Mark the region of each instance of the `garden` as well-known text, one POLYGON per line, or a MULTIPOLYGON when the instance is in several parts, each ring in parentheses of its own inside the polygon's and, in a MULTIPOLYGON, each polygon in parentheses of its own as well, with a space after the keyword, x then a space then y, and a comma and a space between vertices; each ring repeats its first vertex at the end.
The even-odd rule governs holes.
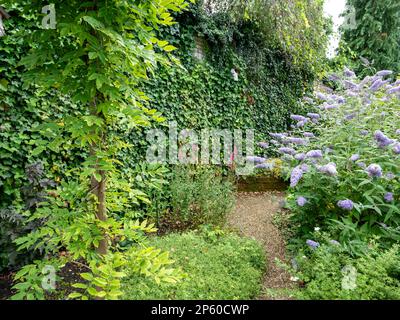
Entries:
POLYGON ((312 0, 252 1, 230 0, 123 0, 57 1, 3 0, 0 7, 0 300, 400 300, 400 50, 400 3, 392 0, 347 0, 342 10, 340 26, 326 11, 336 1, 312 0), (334 38, 339 38, 332 57, 327 54, 334 38))

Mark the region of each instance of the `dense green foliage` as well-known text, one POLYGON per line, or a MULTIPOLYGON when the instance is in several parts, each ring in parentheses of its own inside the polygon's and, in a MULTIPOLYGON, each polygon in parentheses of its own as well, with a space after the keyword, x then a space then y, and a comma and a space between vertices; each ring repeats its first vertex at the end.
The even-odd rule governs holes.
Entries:
MULTIPOLYGON (((15 268, 29 257, 25 250, 17 252, 13 239, 35 229, 38 224, 27 222, 23 212, 35 210, 35 206, 27 207, 26 202, 33 196, 22 193, 32 186, 25 171, 29 165, 43 166, 42 180, 47 181, 45 187, 33 188, 42 195, 35 198, 42 200, 48 195, 53 197, 58 194, 45 189, 63 181, 74 181, 77 172, 74 168, 83 163, 90 168, 90 162, 86 161, 94 137, 90 130, 99 130, 106 122, 112 148, 107 151, 114 156, 112 167, 119 170, 120 180, 129 182, 122 187, 130 197, 124 199, 117 187, 112 189, 113 200, 109 198, 108 205, 119 215, 139 218, 159 216, 170 207, 161 187, 167 180, 166 169, 141 164, 148 145, 139 129, 141 125, 156 125, 152 118, 161 119, 152 111, 147 116, 145 97, 134 88, 137 84, 151 99, 149 107, 162 111, 167 119, 177 121, 180 127, 199 128, 209 127, 224 128, 254 128, 261 139, 268 130, 281 130, 287 127, 289 113, 299 111, 299 99, 310 87, 316 71, 320 69, 325 41, 324 33, 325 21, 318 13, 322 8, 320 2, 297 1, 294 7, 286 3, 269 9, 292 13, 278 22, 261 12, 269 3, 263 2, 260 7, 236 6, 237 1, 229 1, 228 9, 211 14, 200 4, 191 6, 190 11, 181 15, 173 14, 179 23, 171 26, 162 26, 155 33, 179 49, 178 55, 184 68, 160 66, 150 81, 143 85, 144 70, 140 67, 135 70, 140 79, 129 78, 130 88, 121 89, 126 95, 130 89, 138 108, 132 112, 125 109, 105 121, 96 119, 89 115, 85 101, 95 91, 105 90, 107 94, 116 94, 104 81, 114 79, 109 74, 114 67, 97 72, 92 70, 105 57, 96 53, 99 49, 82 52, 76 49, 82 42, 70 42, 70 33, 83 32, 82 27, 95 30, 100 26, 86 21, 71 29, 63 22, 73 18, 72 10, 69 17, 64 11, 68 7, 56 5, 58 30, 42 30, 40 13, 43 4, 21 1, 17 3, 9 1, 6 6, 12 17, 4 22, 7 36, 0 38, 1 79, 0 84, 1 109, 0 118, 0 187, 1 233, 0 246, 2 255, 0 267, 15 268), (193 56, 196 36, 205 40, 205 60, 199 60, 193 56), (300 35, 303 31, 301 47, 308 52, 297 54, 300 43, 295 46, 290 41, 294 28, 300 35), (65 59, 54 60, 54 53, 63 55, 69 50, 76 51, 71 55, 64 55, 65 59), (234 81, 231 74, 232 67, 239 72, 239 81, 234 81), (128 135, 130 148, 118 149, 126 146, 120 138, 128 135), (84 83, 73 79, 85 79, 85 67, 90 73, 84 83), (37 53, 19 62, 32 49, 37 53), (301 24, 293 25, 297 15, 301 15, 301 24), (93 87, 90 94, 82 88, 86 85, 93 87), (136 124, 126 122, 131 116, 136 124), (51 125, 43 126, 49 120, 53 121, 51 125), (314 53, 313 60, 305 58, 314 53), (93 68, 83 66, 87 61, 93 68), (83 141, 78 135, 86 136, 83 141), (27 75, 26 69, 32 69, 27 75)), ((174 49, 163 41, 154 47, 158 53, 164 45, 168 51, 174 49)), ((133 54, 141 56, 154 67, 155 63, 145 52, 133 54)), ((109 112, 115 105, 101 104, 102 111, 109 112)), ((92 168, 81 173, 90 175, 92 168)), ((168 62, 157 54, 156 59, 168 62)), ((119 69, 127 65, 117 63, 119 69)))
MULTIPOLYGON (((283 0, 279 1, 267 0, 241 1, 231 0, 207 0, 202 13, 198 14, 203 30, 211 31, 212 39, 222 41, 223 45, 231 42, 235 45, 237 26, 241 27, 251 25, 253 36, 262 41, 257 49, 262 49, 265 45, 276 50, 284 52, 293 64, 304 70, 311 70, 315 73, 319 72, 324 65, 327 35, 330 30, 330 20, 325 18, 323 11, 323 1, 319 0, 310 1, 298 0, 283 0), (215 19, 210 20, 204 13, 213 14, 215 19)), ((260 50, 248 51, 248 55, 261 57, 265 53, 260 50)), ((239 31, 245 30, 239 27, 239 31)))
MULTIPOLYGON (((281 130, 288 126, 290 112, 299 112, 299 100, 305 92, 310 90, 316 74, 309 65, 295 64, 292 54, 276 41, 264 38, 267 34, 271 36, 271 30, 279 30, 270 25, 267 33, 268 26, 259 24, 261 17, 256 16, 243 20, 233 15, 234 9, 225 9, 210 15, 199 2, 193 9, 177 18, 179 24, 162 32, 163 36, 179 49, 178 55, 184 67, 162 68, 143 91, 149 92, 151 106, 161 112, 167 119, 177 121, 179 127, 198 129, 207 127, 229 129, 238 128, 242 129, 253 128, 261 140, 268 131, 281 130), (195 56, 196 40, 200 42, 204 53, 204 58, 200 59, 195 56), (235 81, 231 73, 232 68, 238 73, 238 81, 235 81)), ((318 29, 322 48, 324 43, 323 30, 318 29)), ((320 61, 317 57, 321 52, 314 55, 313 62, 320 61)), ((309 29, 317 32, 316 28, 317 23, 309 29)))
POLYGON ((177 284, 163 284, 159 286, 153 281, 132 276, 123 288, 125 293, 124 299, 162 299, 202 299, 207 300, 252 299, 260 293, 262 275, 265 268, 265 258, 262 248, 254 240, 244 239, 237 236, 223 233, 217 230, 208 230, 201 233, 173 234, 166 237, 151 239, 150 244, 162 249, 170 250, 172 259, 176 262, 176 266, 181 268, 186 274, 185 278, 177 284))
MULTIPOLYGON (((343 40, 357 56, 353 61, 359 73, 365 71, 365 61, 358 59, 361 57, 368 59, 372 67, 376 70, 388 69, 400 72, 400 54, 399 50, 400 42, 400 3, 396 0, 383 0, 379 1, 371 0, 348 0, 348 5, 354 8, 355 12, 355 28, 348 28, 343 31, 343 40)), ((354 14, 354 10, 348 13, 354 14)), ((353 19, 349 17, 349 22, 353 19)))
POLYGON ((11 242, 36 226, 31 223, 26 224, 26 218, 20 213, 25 210, 34 210, 38 202, 42 202, 46 187, 68 175, 68 169, 81 162, 83 154, 78 150, 71 148, 67 144, 55 149, 51 143, 40 155, 31 152, 37 147, 36 142, 42 139, 36 128, 39 124, 50 119, 61 119, 66 109, 79 111, 77 106, 71 103, 70 99, 57 93, 54 89, 45 91, 32 84, 21 82, 24 68, 18 64, 20 60, 33 45, 33 41, 29 41, 24 36, 39 25, 37 12, 33 10, 23 13, 23 2, 7 7, 13 18, 4 22, 7 31, 6 36, 0 38, 0 59, 1 63, 0 72, 0 206, 1 227, 0 238, 0 271, 5 267, 15 267, 32 255, 25 252, 19 253, 11 242), (38 167, 44 167, 40 170, 34 170, 38 167))

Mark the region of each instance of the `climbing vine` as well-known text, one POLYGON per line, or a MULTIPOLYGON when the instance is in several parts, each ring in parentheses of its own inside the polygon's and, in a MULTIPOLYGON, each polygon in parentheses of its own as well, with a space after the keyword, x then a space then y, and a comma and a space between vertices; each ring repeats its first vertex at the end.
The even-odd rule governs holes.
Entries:
POLYGON ((147 83, 143 90, 149 93, 151 105, 168 119, 177 121, 180 127, 198 129, 208 127, 225 129, 242 128, 254 128, 259 139, 267 139, 267 132, 275 131, 287 128, 290 122, 289 113, 301 108, 299 101, 307 91, 311 90, 316 73, 303 65, 295 63, 295 59, 290 52, 266 39, 264 35, 266 26, 262 26, 255 15, 244 19, 238 8, 228 9, 224 8, 213 13, 208 9, 209 3, 201 1, 187 12, 177 18, 178 24, 160 31, 163 36, 179 49, 178 54, 182 65, 178 67, 160 69, 157 76, 147 83), (199 44, 204 56, 199 58, 194 54, 199 44), (237 82, 232 75, 232 69, 238 74, 237 82))

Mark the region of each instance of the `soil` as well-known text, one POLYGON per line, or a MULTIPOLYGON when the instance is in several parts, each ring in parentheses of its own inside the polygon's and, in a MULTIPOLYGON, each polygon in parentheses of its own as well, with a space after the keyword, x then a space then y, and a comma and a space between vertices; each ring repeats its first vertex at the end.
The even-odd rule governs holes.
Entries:
POLYGON ((258 241, 265 249, 268 261, 267 265, 268 269, 264 277, 262 295, 257 299, 264 300, 290 300, 284 292, 292 287, 292 283, 290 280, 290 275, 285 271, 276 265, 275 260, 277 258, 285 263, 286 255, 284 238, 277 227, 273 224, 274 216, 278 214, 284 214, 280 205, 284 198, 284 193, 280 191, 268 191, 270 192, 238 193, 235 208, 228 218, 228 225, 239 231, 242 235, 250 237, 258 241))
POLYGON ((82 264, 78 262, 76 263, 67 263, 58 273, 58 275, 61 279, 57 283, 57 290, 53 293, 48 294, 46 300, 63 300, 67 298, 72 292, 78 292, 82 293, 84 292, 80 289, 75 288, 71 286, 76 283, 86 283, 86 281, 81 278, 80 274, 85 272, 89 272, 89 268, 82 264))

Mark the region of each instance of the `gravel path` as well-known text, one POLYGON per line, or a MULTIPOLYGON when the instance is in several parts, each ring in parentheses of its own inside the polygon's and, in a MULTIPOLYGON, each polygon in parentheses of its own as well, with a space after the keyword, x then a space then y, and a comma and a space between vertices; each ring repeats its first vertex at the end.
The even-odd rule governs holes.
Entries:
POLYGON ((238 230, 244 235, 253 238, 259 242, 264 246, 267 255, 268 263, 268 269, 264 278, 263 292, 259 299, 262 300, 287 300, 288 298, 279 293, 290 288, 290 276, 275 264, 275 258, 285 261, 285 245, 284 240, 278 229, 273 223, 274 216, 280 209, 280 203, 284 198, 284 193, 272 191, 270 192, 256 193, 239 193, 236 202, 236 206, 232 213, 228 219, 228 225, 238 230), (272 296, 271 291, 275 293, 272 296))

